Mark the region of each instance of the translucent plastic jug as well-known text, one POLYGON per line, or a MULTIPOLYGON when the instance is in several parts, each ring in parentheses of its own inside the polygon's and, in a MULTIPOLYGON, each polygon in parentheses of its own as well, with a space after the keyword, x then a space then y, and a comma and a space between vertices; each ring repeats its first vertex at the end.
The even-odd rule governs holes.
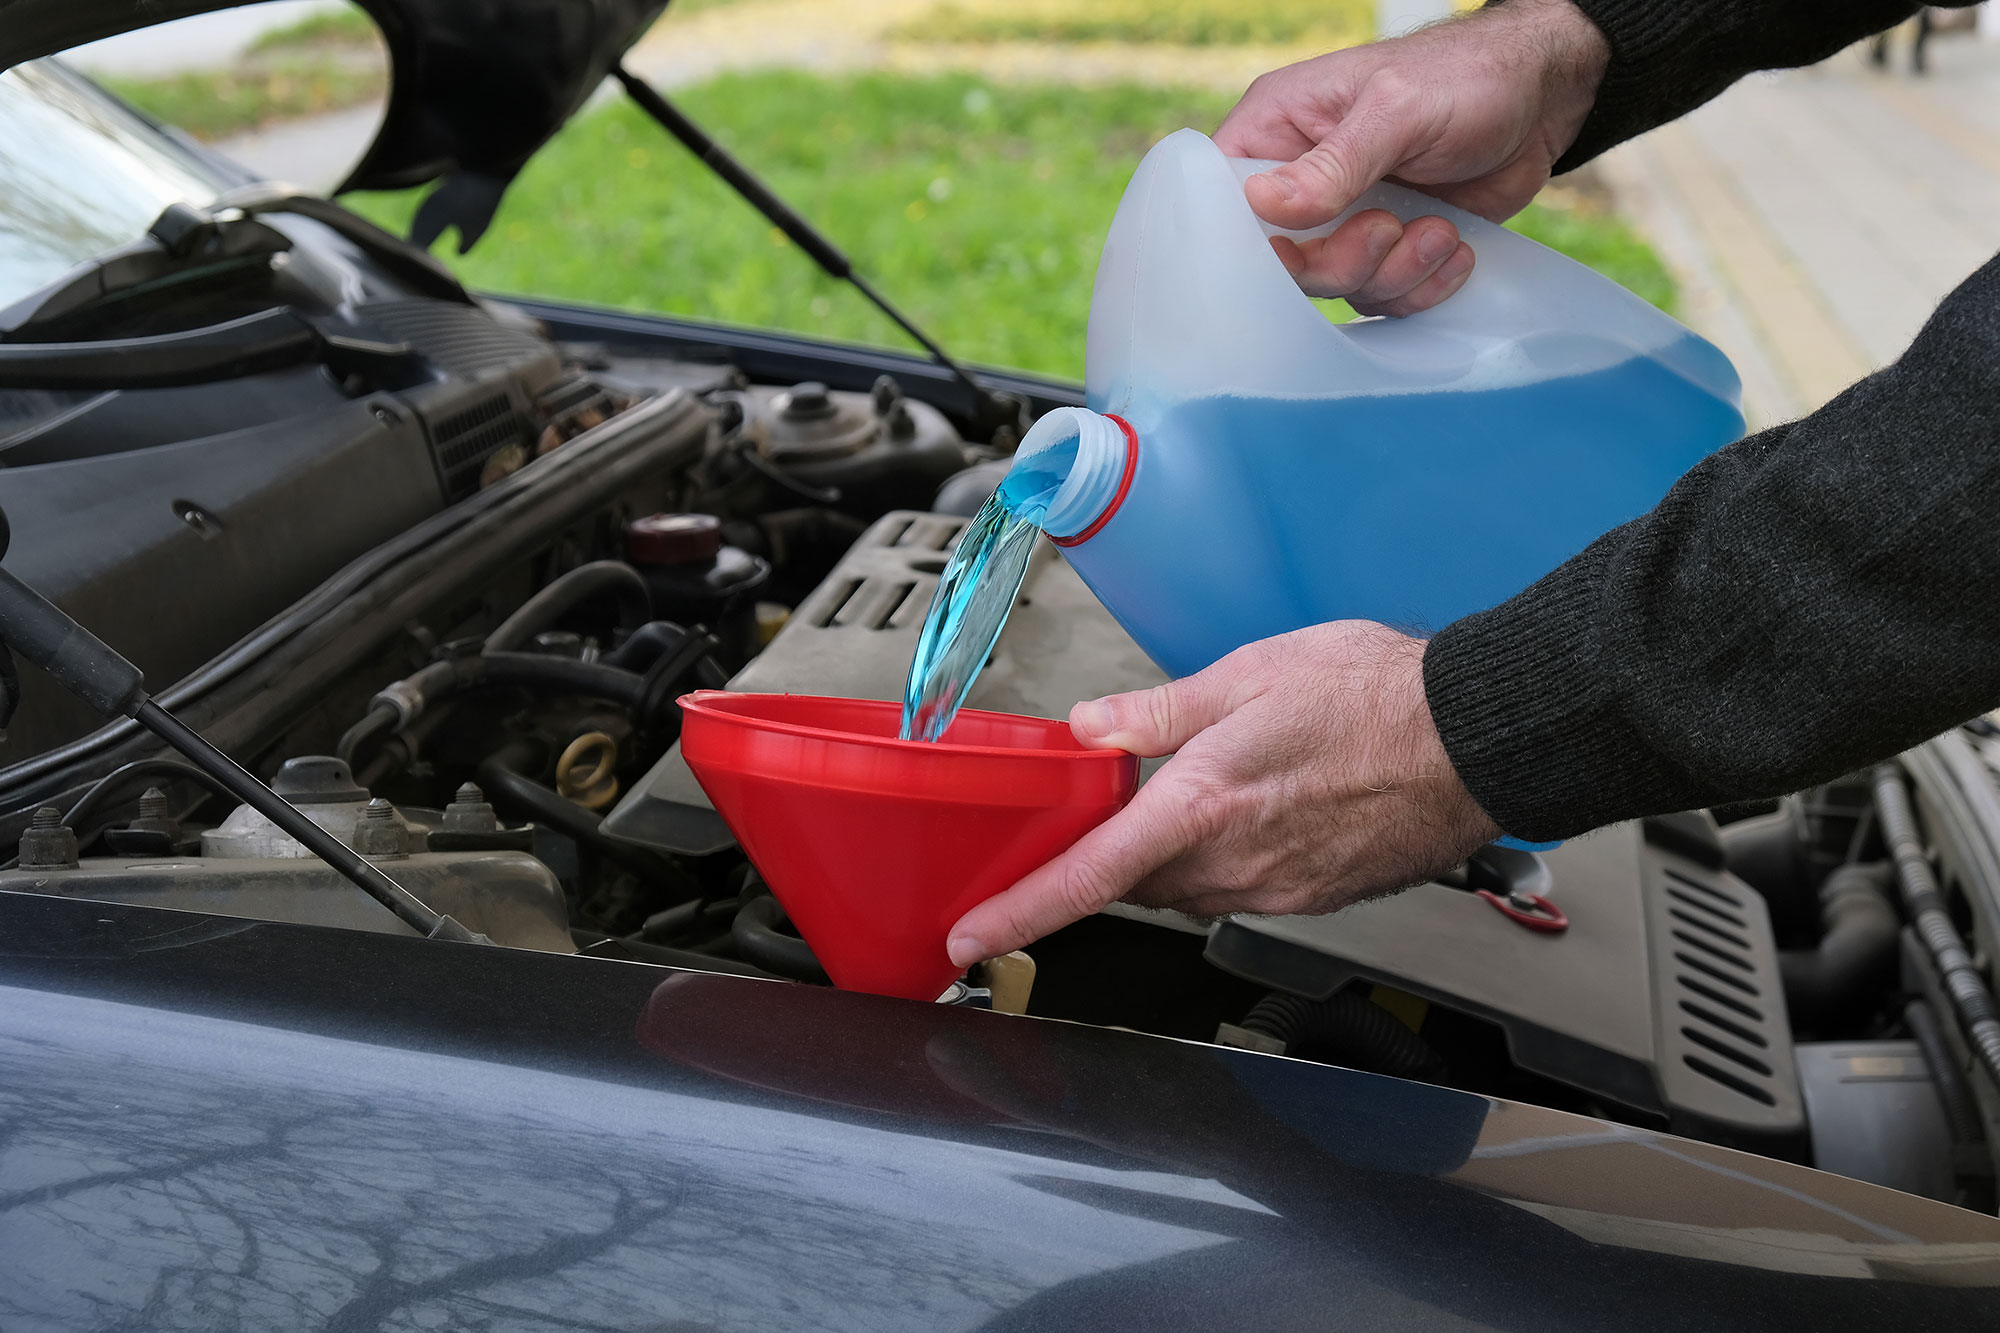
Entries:
POLYGON ((1361 617, 1422 634, 1510 597, 1608 530, 1649 510, 1686 469, 1742 432, 1739 380, 1722 352, 1612 281, 1530 240, 1404 187, 1378 185, 1349 212, 1381 207, 1406 220, 1438 213, 1454 221, 1478 261, 1457 295, 1421 315, 1334 325, 1296 287, 1243 196, 1243 180, 1273 163, 1226 158, 1205 135, 1185 129, 1160 142, 1139 166, 1114 218, 1097 274, 1087 339, 1087 409, 1061 408, 1040 420, 1021 443, 1018 466, 1064 474, 1041 525, 1112 613, 1161 667, 1176 677, 1197 671, 1244 643, 1322 621, 1361 617))

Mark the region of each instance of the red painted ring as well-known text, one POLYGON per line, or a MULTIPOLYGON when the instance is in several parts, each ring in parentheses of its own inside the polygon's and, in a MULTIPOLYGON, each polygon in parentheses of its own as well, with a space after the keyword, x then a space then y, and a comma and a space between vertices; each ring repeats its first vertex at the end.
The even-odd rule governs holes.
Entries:
POLYGON ((1136 431, 1125 419, 1113 414, 1106 414, 1107 418, 1118 426, 1124 434, 1127 442, 1126 460, 1121 482, 1111 502, 1092 524, 1077 534, 1067 537, 1050 537, 1051 542, 1059 547, 1069 548, 1082 544, 1101 531, 1120 508, 1130 489, 1136 472, 1139 445, 1136 431))

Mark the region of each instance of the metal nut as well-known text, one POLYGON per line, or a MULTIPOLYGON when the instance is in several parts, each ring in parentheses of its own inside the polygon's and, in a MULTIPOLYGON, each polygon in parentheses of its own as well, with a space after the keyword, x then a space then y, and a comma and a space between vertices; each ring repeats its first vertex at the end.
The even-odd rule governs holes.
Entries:
POLYGON ((53 807, 42 807, 34 812, 29 827, 22 835, 19 846, 19 867, 23 870, 49 870, 74 869, 79 866, 78 841, 73 831, 63 824, 61 811, 53 807))
POLYGON ((363 856, 373 858, 396 858, 406 855, 405 843, 407 828, 389 801, 378 797, 368 802, 356 824, 353 848, 363 856))

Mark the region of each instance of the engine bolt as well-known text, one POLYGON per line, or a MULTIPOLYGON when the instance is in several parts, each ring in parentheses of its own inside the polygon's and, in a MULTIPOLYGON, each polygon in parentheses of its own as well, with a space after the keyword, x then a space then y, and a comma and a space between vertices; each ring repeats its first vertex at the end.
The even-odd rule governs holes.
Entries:
POLYGON ((63 824, 61 811, 53 807, 41 807, 33 813, 29 826, 20 839, 18 864, 21 869, 30 871, 74 869, 79 866, 78 841, 73 831, 63 824))
POLYGON ((145 790, 141 795, 138 802, 138 818, 142 821, 165 821, 169 815, 168 801, 164 792, 155 786, 145 790))
POLYGON ((364 856, 377 859, 396 858, 406 855, 405 830, 392 804, 384 798, 377 797, 369 800, 356 824, 354 839, 355 850, 364 856))
POLYGON ((444 810, 443 829, 450 832, 475 833, 492 833, 498 831, 499 825, 494 809, 485 799, 483 791, 476 783, 467 782, 457 790, 454 800, 444 810))

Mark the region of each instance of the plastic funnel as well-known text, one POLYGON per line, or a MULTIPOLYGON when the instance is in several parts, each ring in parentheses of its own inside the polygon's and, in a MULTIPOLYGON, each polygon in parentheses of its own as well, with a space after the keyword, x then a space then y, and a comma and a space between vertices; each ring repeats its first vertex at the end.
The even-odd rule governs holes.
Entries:
POLYGON ((967 909, 1008 887, 1121 808, 1136 788, 1138 760, 1125 752, 1084 750, 1063 722, 963 709, 941 742, 899 741, 900 704, 881 701, 703 691, 683 697, 682 752, 693 773, 837 986, 924 1001, 936 999, 959 974, 944 952, 948 930, 967 909))

